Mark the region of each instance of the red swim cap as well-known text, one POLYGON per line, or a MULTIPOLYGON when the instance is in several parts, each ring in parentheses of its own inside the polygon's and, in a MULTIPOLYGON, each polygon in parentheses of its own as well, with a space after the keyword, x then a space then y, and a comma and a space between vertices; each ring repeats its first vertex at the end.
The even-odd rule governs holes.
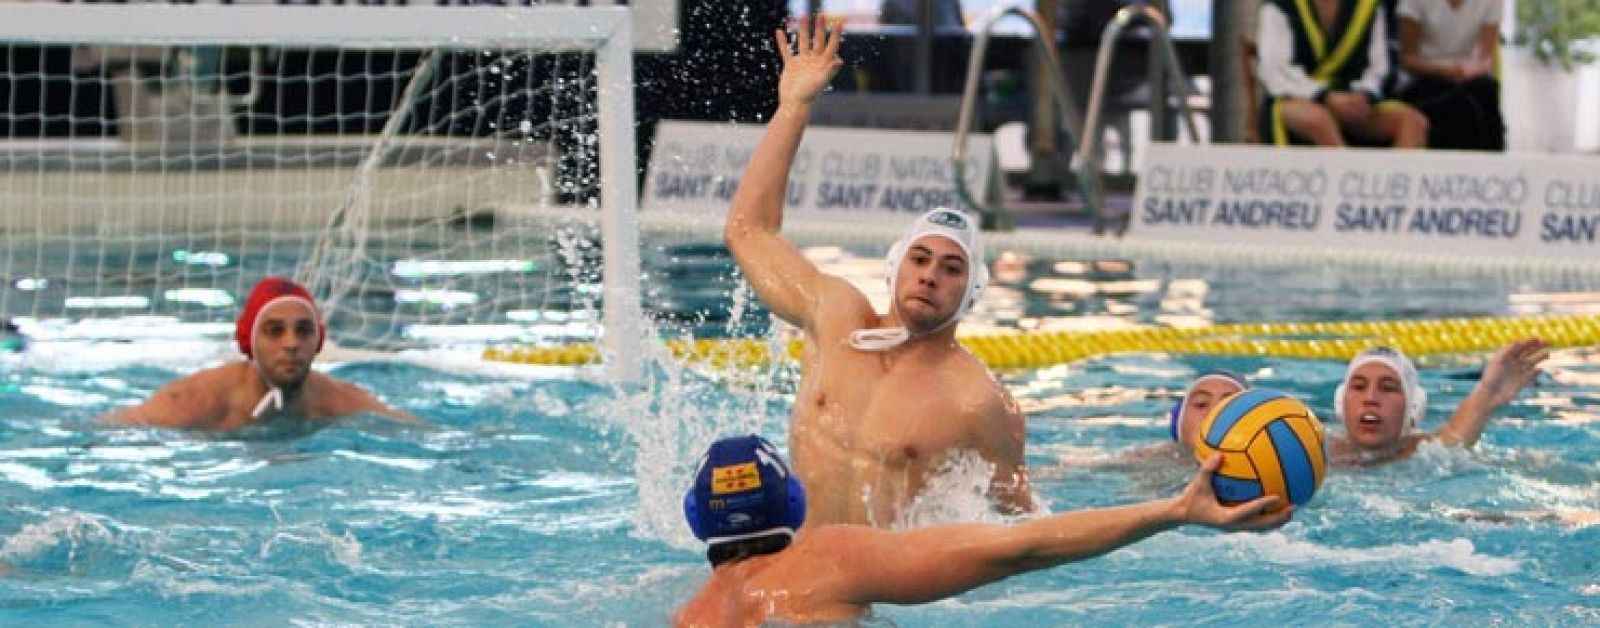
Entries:
POLYGON ((279 300, 291 300, 303 302, 312 312, 317 324, 317 352, 321 351, 326 334, 326 330, 311 294, 303 287, 288 278, 276 276, 270 276, 263 279, 253 288, 246 301, 240 317, 236 323, 235 339, 243 355, 254 358, 252 345, 260 312, 279 300))

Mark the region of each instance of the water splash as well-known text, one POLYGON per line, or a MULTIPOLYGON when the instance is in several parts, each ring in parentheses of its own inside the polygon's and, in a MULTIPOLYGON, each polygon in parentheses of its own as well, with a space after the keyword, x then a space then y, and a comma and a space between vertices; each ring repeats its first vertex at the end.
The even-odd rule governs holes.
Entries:
POLYGON ((996 466, 983 459, 977 450, 962 450, 947 454, 941 463, 930 471, 922 489, 888 526, 892 529, 908 529, 955 522, 985 522, 1002 523, 1011 519, 998 513, 987 494, 996 466))
MULTIPOLYGON (((699 548, 682 519, 682 496, 690 483, 694 466, 708 445, 718 438, 757 432, 778 443, 787 441, 787 422, 794 367, 781 363, 746 369, 723 369, 681 362, 669 355, 663 344, 651 343, 640 358, 648 365, 645 385, 628 390, 617 386, 614 398, 605 402, 599 413, 625 433, 632 449, 634 474, 638 484, 639 506, 634 517, 634 536, 661 540, 673 546, 686 549, 699 548)), ((769 320, 747 324, 744 312, 754 301, 754 293, 735 270, 732 276, 738 282, 731 295, 734 312, 719 335, 730 337, 764 337, 775 343, 769 320)), ((691 342, 694 338, 692 328, 679 331, 663 320, 647 320, 643 326, 647 337, 677 337, 691 342)))
POLYGON ((51 514, 43 521, 22 526, 16 533, 6 538, 0 546, 0 563, 9 565, 40 558, 47 553, 65 543, 67 547, 67 564, 75 560, 81 547, 89 543, 103 544, 114 543, 117 537, 101 518, 70 511, 58 511, 51 514))
POLYGON ((1281 531, 1257 535, 1230 535, 1218 537, 1190 537, 1194 542, 1207 544, 1206 552, 1227 551, 1254 554, 1257 558, 1275 564, 1299 567, 1340 567, 1378 565, 1386 570, 1407 571, 1412 570, 1449 569, 1473 576, 1488 577, 1509 575, 1520 571, 1522 560, 1481 554, 1470 539, 1431 540, 1412 545, 1393 545, 1352 548, 1328 547, 1309 541, 1290 537, 1281 531))

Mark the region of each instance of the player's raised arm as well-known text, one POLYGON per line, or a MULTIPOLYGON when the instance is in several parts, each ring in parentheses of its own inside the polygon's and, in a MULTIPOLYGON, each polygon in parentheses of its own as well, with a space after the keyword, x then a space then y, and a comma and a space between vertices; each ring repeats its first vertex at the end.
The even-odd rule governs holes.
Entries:
POLYGON ((775 35, 783 68, 779 88, 779 105, 751 157, 733 197, 723 237, 740 268, 762 302, 779 317, 800 327, 810 327, 825 277, 791 243, 781 237, 782 218, 790 169, 815 101, 842 65, 838 52, 842 28, 836 23, 831 29, 821 16, 811 20, 802 20, 797 31, 797 41, 792 42, 782 30, 775 35))
POLYGON ((1435 435, 1443 444, 1470 448, 1479 440, 1493 412, 1508 403, 1538 375, 1540 365, 1550 354, 1548 343, 1538 338, 1526 338, 1511 343, 1498 350, 1486 363, 1480 381, 1458 407, 1449 420, 1435 435))

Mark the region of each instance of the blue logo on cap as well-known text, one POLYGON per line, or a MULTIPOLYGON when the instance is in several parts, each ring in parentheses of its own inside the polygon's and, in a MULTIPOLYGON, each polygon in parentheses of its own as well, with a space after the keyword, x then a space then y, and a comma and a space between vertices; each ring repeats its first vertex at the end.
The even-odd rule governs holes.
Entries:
POLYGON ((958 212, 948 210, 932 212, 927 218, 928 222, 937 225, 959 230, 964 230, 968 228, 968 220, 958 212))

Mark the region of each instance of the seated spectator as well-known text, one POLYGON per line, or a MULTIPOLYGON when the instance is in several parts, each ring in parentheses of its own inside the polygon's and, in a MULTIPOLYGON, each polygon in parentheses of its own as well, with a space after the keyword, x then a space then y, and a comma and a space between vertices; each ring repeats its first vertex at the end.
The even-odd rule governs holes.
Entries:
MULTIPOLYGON (((880 9, 880 24, 912 25, 920 24, 921 0, 883 0, 880 9)), ((965 27, 960 0, 938 0, 933 3, 933 25, 937 31, 959 30, 965 27)))
POLYGON ((1319 146, 1344 146, 1353 142, 1408 148, 1425 147, 1428 133, 1428 119, 1416 109, 1400 101, 1385 100, 1382 85, 1391 65, 1386 44, 1386 31, 1377 0, 1267 0, 1261 5, 1258 35, 1259 63, 1256 71, 1266 94, 1261 106, 1261 137, 1279 145, 1308 142, 1319 146))
MULTIPOLYGON (((931 0, 932 34, 937 38, 932 53, 932 71, 929 77, 929 89, 938 94, 960 93, 964 86, 966 62, 970 51, 970 40, 966 32, 961 0, 931 0)), ((916 29, 890 29, 896 35, 884 38, 876 48, 878 52, 863 61, 868 78, 864 81, 868 89, 895 92, 910 92, 918 88, 916 74, 918 55, 916 29)), ((881 0, 878 19, 881 25, 892 27, 916 27, 921 24, 922 0, 881 0)))
POLYGON ((1429 146, 1439 148, 1503 151, 1505 147, 1505 126, 1500 107, 1499 82, 1492 72, 1498 52, 1499 21, 1503 11, 1503 0, 1400 0, 1397 12, 1399 19, 1400 64, 1403 71, 1399 97, 1424 113, 1430 121, 1429 146))

